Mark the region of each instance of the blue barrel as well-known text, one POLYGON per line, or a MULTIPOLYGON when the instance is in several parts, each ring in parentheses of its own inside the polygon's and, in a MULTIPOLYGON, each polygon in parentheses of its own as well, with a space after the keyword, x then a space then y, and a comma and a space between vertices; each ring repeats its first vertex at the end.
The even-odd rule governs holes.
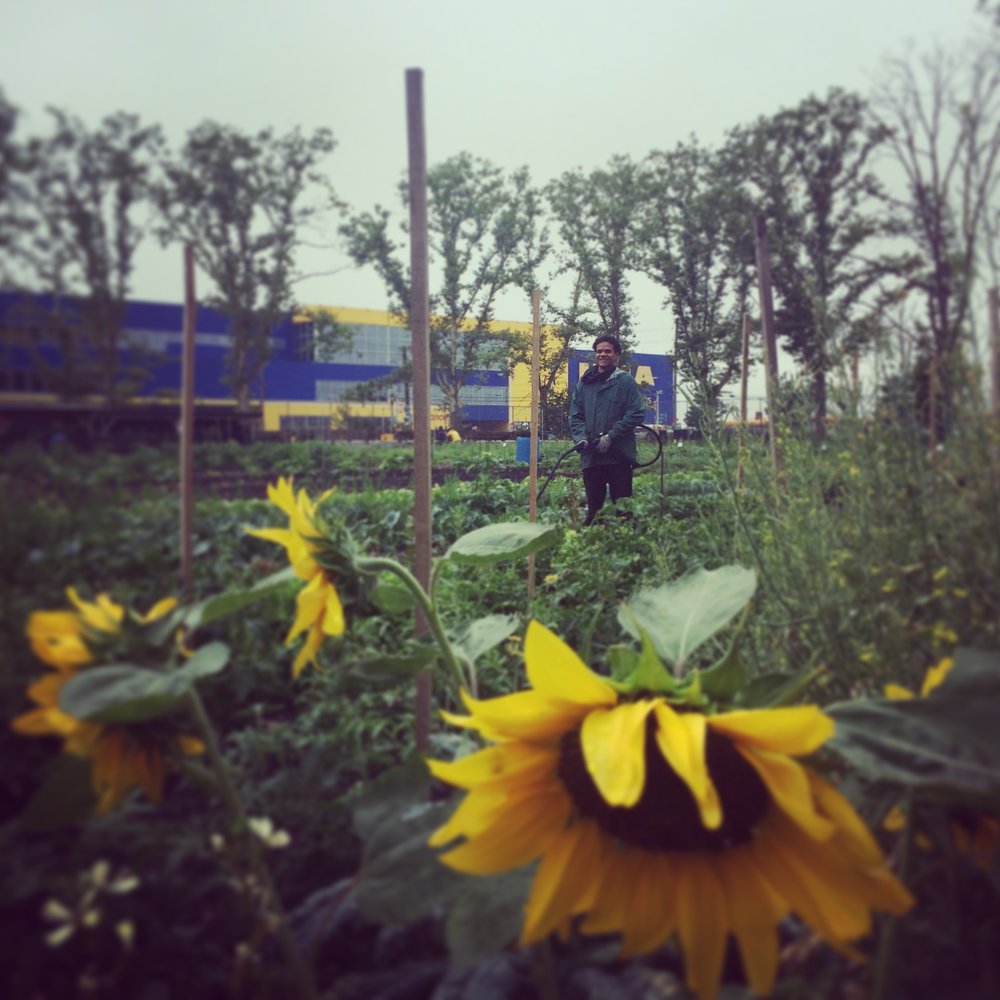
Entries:
POLYGON ((516 440, 516 461, 527 463, 530 461, 530 448, 531 438, 528 436, 519 436, 516 440))

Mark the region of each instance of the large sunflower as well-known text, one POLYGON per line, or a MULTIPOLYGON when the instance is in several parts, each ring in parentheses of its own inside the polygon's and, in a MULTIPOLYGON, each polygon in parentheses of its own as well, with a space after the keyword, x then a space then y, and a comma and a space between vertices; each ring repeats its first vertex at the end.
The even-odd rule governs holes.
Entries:
POLYGON ((303 488, 295 494, 291 481, 281 477, 275 485, 268 485, 268 499, 289 517, 288 528, 249 529, 248 534, 281 544, 285 548, 291 565, 298 577, 309 582, 297 595, 296 616, 285 641, 290 646, 302 631, 309 633, 293 664, 293 676, 297 677, 308 662, 316 666, 316 656, 325 636, 341 636, 345 630, 345 620, 342 602, 329 573, 316 558, 322 543, 321 532, 316 523, 316 509, 328 493, 314 502, 303 488))
MULTIPOLYGON (((91 759, 91 783, 98 800, 97 811, 104 813, 116 807, 132 787, 140 787, 153 802, 161 801, 166 771, 176 757, 201 753, 205 748, 199 739, 178 733, 170 719, 155 720, 134 725, 101 725, 80 720, 62 710, 58 702, 63 685, 94 660, 94 650, 113 643, 119 635, 126 611, 103 593, 93 602, 83 601, 71 587, 66 592, 75 610, 41 611, 31 614, 26 631, 34 653, 56 672, 46 674, 27 687, 27 695, 37 707, 12 720, 13 730, 25 735, 56 735, 63 739, 66 752, 91 759)), ((138 625, 150 624, 176 607, 176 600, 171 598, 158 602, 147 614, 134 617, 138 625)))
POLYGON ((575 917, 583 934, 621 933, 623 956, 652 951, 676 932, 685 953, 686 983, 702 997, 712 997, 718 989, 727 935, 735 936, 751 988, 764 995, 774 986, 778 959, 777 924, 793 911, 836 948, 854 955, 848 943, 870 931, 872 907, 899 914, 912 905, 912 897, 887 869, 880 848, 851 806, 828 781, 793 759, 815 750, 833 735, 834 724, 816 707, 734 711, 711 716, 672 708, 663 698, 645 694, 627 701, 544 626, 532 621, 525 637, 526 667, 532 690, 482 701, 463 695, 470 716, 446 718, 476 731, 496 744, 455 762, 429 762, 435 777, 469 791, 448 822, 431 836, 432 846, 465 839, 442 855, 442 861, 462 872, 487 875, 540 860, 524 915, 521 943, 535 943, 554 931, 566 933, 575 917))

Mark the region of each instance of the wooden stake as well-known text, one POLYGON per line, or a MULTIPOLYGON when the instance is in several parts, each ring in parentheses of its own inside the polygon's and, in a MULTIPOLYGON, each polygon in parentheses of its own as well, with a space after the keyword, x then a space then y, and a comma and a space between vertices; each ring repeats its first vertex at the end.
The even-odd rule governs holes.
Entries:
POLYGON ((183 319, 181 380, 182 384, 181 409, 178 427, 179 435, 179 462, 181 583, 182 603, 190 603, 193 598, 193 439, 195 376, 195 331, 197 306, 195 292, 194 261, 193 247, 185 245, 183 253, 184 308, 183 319))
POLYGON ((742 359, 740 405, 740 412, 738 434, 739 448, 737 472, 737 482, 738 488, 742 488, 744 477, 744 457, 743 453, 746 442, 747 427, 749 348, 751 332, 751 323, 749 315, 744 312, 742 334, 742 359))
MULTIPOLYGON (((423 105, 423 74, 421 69, 407 69, 405 75, 407 120, 411 251, 411 283, 410 320, 412 345, 414 465, 413 478, 414 500, 414 564, 416 578, 425 591, 429 592, 431 579, 431 472, 429 320, 426 153, 423 105)), ((431 717, 432 679, 429 670, 424 670, 415 678, 415 744, 418 752, 428 751, 431 717)), ((418 608, 416 615, 416 630, 418 634, 428 631, 428 622, 418 608)))
MULTIPOLYGON (((540 290, 536 288, 531 292, 532 312, 532 354, 531 377, 530 427, 529 470, 529 522, 537 521, 537 476, 539 437, 540 355, 540 290)), ((535 553, 530 553, 528 559, 528 597, 533 599, 535 592, 535 553)))
POLYGON ((1000 421, 1000 295, 996 286, 988 290, 988 308, 990 333, 991 383, 991 407, 994 418, 1000 421))
POLYGON ((773 469, 777 475, 780 468, 780 459, 778 455, 775 412, 778 380, 778 363, 768 240, 765 217, 759 213, 754 219, 754 232, 762 331, 765 346, 766 388, 769 428, 769 438, 773 469))

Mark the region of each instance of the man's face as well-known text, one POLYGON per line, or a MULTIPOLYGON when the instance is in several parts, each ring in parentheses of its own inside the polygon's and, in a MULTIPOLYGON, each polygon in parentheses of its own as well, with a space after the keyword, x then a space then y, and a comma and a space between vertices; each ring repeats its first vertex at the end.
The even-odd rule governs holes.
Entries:
POLYGON ((596 363, 598 371, 602 373, 613 370, 617 365, 620 355, 616 353, 611 343, 602 341, 597 344, 595 349, 596 363))

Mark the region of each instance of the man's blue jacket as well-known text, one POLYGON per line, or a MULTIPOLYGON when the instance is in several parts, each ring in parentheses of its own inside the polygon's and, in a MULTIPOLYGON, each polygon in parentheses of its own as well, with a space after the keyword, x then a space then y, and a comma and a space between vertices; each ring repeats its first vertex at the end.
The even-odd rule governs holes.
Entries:
POLYGON ((636 457, 635 429, 645 423, 646 403, 633 377, 625 370, 615 369, 605 380, 599 376, 595 367, 586 372, 574 389, 569 408, 570 431, 574 442, 594 441, 607 432, 612 438, 612 447, 603 455, 591 448, 580 456, 583 469, 595 465, 634 464, 636 457))

